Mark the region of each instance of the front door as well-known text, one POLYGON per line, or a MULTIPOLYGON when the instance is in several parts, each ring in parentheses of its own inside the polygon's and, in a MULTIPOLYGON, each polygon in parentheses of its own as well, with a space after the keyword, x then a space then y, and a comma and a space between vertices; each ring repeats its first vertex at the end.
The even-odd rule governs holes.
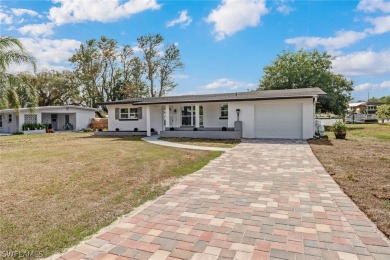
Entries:
MULTIPOLYGON (((173 114, 174 112, 171 106, 169 109, 169 126, 172 127, 173 127, 173 114)), ((166 123, 166 108, 167 107, 163 106, 162 114, 163 122, 163 129, 165 128, 167 124, 166 123)))
POLYGON ((51 121, 52 129, 57 130, 58 130, 57 119, 57 114, 51 114, 51 121))

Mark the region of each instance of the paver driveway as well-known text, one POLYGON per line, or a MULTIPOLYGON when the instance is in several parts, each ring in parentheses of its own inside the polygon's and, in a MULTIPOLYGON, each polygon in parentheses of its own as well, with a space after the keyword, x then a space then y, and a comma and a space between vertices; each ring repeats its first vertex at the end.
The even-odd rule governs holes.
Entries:
POLYGON ((107 230, 100 233, 60 257, 66 259, 89 258, 100 259, 202 259, 265 259, 269 258, 296 259, 390 259, 389 241, 378 232, 374 226, 356 206, 341 190, 316 159, 307 143, 303 141, 276 141, 257 140, 245 141, 211 162, 201 170, 184 178, 167 193, 140 211, 116 223, 107 230))

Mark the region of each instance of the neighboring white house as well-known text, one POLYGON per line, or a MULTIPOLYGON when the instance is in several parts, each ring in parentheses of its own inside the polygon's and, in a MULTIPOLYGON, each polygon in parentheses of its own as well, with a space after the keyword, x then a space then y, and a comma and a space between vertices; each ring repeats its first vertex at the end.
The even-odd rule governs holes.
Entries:
POLYGON ((306 139, 314 136, 315 105, 319 97, 327 94, 318 88, 305 88, 303 89, 275 90, 200 95, 171 96, 148 98, 135 98, 103 103, 108 109, 108 131, 132 131, 136 128, 140 131, 145 131, 148 136, 152 134, 151 130, 163 135, 171 130, 170 136, 182 136, 180 132, 185 130, 190 135, 192 129, 199 130, 192 133, 196 136, 201 130, 220 131, 224 127, 233 130, 235 126, 235 121, 242 121, 242 138, 275 138, 306 139))
POLYGON ((22 125, 25 123, 30 123, 51 124, 54 130, 62 130, 65 124, 72 124, 74 130, 79 130, 87 127, 91 119, 95 117, 95 113, 96 109, 70 105, 65 106, 51 106, 31 108, 21 108, 17 111, 14 109, 10 109, 0 110, 0 132, 9 133, 17 132, 22 130, 22 125))

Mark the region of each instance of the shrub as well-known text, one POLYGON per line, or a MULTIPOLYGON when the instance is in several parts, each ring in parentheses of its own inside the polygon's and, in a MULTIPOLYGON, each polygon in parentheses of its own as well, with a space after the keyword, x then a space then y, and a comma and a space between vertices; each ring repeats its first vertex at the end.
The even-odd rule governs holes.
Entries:
POLYGON ((332 126, 333 131, 339 133, 346 133, 347 129, 347 127, 345 123, 346 122, 344 122, 340 120, 341 121, 336 121, 332 126))
POLYGON ((345 122, 341 121, 336 121, 332 126, 334 134, 335 134, 336 139, 345 139, 346 134, 347 130, 347 126, 346 126, 345 122))
POLYGON ((18 131, 13 133, 11 134, 13 135, 22 135, 25 133, 18 131))
POLYGON ((378 106, 376 113, 377 117, 382 121, 383 124, 385 119, 389 119, 390 117, 390 106, 389 104, 385 104, 385 105, 378 106))

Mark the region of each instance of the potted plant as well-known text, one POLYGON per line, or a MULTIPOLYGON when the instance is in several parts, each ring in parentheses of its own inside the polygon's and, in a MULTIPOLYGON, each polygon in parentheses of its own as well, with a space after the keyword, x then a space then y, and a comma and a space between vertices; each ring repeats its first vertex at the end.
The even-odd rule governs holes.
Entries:
POLYGON ((347 130, 347 126, 346 126, 345 122, 341 121, 336 121, 332 126, 334 134, 335 134, 336 139, 345 139, 347 130))

